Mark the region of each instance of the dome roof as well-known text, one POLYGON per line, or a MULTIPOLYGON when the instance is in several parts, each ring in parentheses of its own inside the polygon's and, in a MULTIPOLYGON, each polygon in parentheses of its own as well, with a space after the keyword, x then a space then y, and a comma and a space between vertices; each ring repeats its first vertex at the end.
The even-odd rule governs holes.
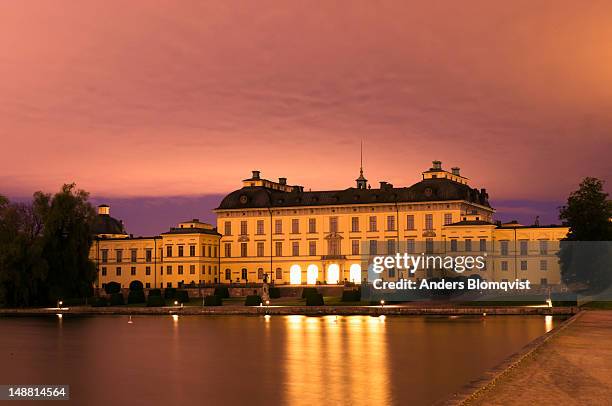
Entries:
POLYGON ((96 235, 107 234, 126 234, 122 222, 114 218, 107 214, 97 214, 92 224, 91 229, 92 234, 96 235))

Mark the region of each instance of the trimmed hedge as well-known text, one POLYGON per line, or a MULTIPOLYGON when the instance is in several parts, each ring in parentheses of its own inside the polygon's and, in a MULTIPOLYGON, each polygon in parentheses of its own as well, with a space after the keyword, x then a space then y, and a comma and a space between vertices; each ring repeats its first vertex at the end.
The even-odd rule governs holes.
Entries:
POLYGON ((215 287, 213 295, 216 296, 218 296, 222 298, 229 298, 230 296, 229 290, 227 286, 219 286, 215 287))
POLYGON ((121 289, 121 285, 119 283, 115 282, 110 282, 105 284, 104 289, 107 294, 112 295, 110 294, 120 293, 121 289))
POLYGON ((164 298, 167 299, 174 299, 176 294, 176 289, 174 288, 165 288, 164 293, 164 298))
POLYGON ((324 302, 323 295, 319 293, 311 293, 313 294, 309 294, 306 298, 306 305, 309 306, 323 306, 324 302))
POLYGON ((165 299, 160 296, 162 295, 149 295, 147 299, 147 307, 162 307, 166 305, 165 299))
POLYGON ((308 295, 313 294, 318 294, 318 290, 314 287, 306 287, 302 289, 302 292, 301 297, 303 298, 307 298, 308 295))
POLYGON ((276 287, 270 287, 269 290, 269 297, 272 299, 280 298, 281 296, 280 288, 276 287))
POLYGON ((180 303, 187 303, 189 302, 189 298, 188 291, 184 290, 176 290, 175 295, 175 299, 180 303))
POLYGON ((104 307, 108 306, 108 301, 106 297, 96 297, 92 304, 92 307, 104 307))
POLYGON ((262 305, 262 299, 260 295, 247 295, 245 301, 245 306, 259 306, 261 303, 262 305))
POLYGON ((213 295, 209 295, 204 298, 204 306, 222 306, 222 301, 223 299, 219 296, 213 295))
POLYGON ((356 302, 361 301, 361 293, 359 289, 352 289, 350 290, 345 290, 343 291, 341 301, 344 302, 356 302))
POLYGON ((143 290, 130 290, 128 294, 128 304, 144 303, 146 302, 145 295, 143 290))
POLYGON ((148 296, 157 296, 161 297, 162 296, 161 289, 151 289, 150 288, 148 296))
POLYGON ((124 305, 125 303, 123 294, 119 293, 112 293, 110 297, 110 305, 113 306, 117 306, 124 305))

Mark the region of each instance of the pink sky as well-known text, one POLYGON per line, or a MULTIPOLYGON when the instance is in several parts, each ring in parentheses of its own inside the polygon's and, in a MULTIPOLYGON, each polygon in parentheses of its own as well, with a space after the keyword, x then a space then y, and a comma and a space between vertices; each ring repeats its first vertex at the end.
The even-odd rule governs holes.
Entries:
POLYGON ((240 2, 110 1, 7 1, 0 3, 0 194, 26 196, 35 190, 56 191, 61 183, 74 181, 94 196, 133 197, 216 194, 236 189, 253 168, 269 178, 285 177, 312 190, 351 187, 358 173, 360 140, 364 139, 366 176, 374 186, 382 179, 400 186, 414 184, 433 159, 442 160, 447 167, 458 165, 475 187, 486 187, 494 199, 563 200, 585 175, 609 180, 612 167, 612 3, 608 1, 417 2, 325 1, 255 1, 240 2))

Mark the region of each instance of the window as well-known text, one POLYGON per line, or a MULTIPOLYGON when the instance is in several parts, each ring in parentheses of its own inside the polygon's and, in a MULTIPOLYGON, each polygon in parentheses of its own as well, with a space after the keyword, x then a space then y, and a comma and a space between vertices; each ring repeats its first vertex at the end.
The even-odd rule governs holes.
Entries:
POLYGON ((231 280, 231 271, 230 269, 226 269, 225 272, 225 279, 227 280, 231 280))
POLYGON ((377 231, 377 220, 376 216, 370 216, 369 219, 369 231, 377 231))
POLYGON ((189 255, 193 257, 194 256, 196 255, 196 246, 194 245, 190 245, 189 248, 189 255))
POLYGON ((247 243, 241 243, 240 245, 241 257, 247 257, 247 243))
POLYGON ((376 255, 377 253, 377 241, 375 240, 370 240, 369 243, 369 254, 372 255, 376 255))
POLYGON ((190 265, 190 274, 195 274, 195 265, 190 265))
MULTIPOLYGON (((212 268, 209 264, 208 269, 208 274, 211 275, 212 273, 212 268)), ((216 270, 216 267, 215 268, 216 270)), ((215 273, 216 275, 216 272, 215 273)))
POLYGON ((395 216, 387 216, 387 231, 395 231, 395 216))
POLYGON ((295 256, 299 256, 299 242, 297 241, 293 241, 292 244, 292 255, 295 256))
POLYGON ((506 256, 507 256, 509 252, 508 247, 508 241, 500 241, 500 249, 501 255, 506 256))
POLYGON ((501 261, 501 271, 508 271, 508 262, 506 261, 501 261))
POLYGON ((472 240, 470 239, 466 239, 465 242, 465 251, 470 252, 472 251, 472 240))
POLYGON ((131 274, 132 276, 136 275, 136 267, 131 267, 131 274))
POLYGON ((452 213, 445 213, 444 216, 444 225, 447 225, 452 224, 452 213))
POLYGON ((434 251, 434 243, 433 238, 427 238, 425 243, 426 253, 433 253, 434 251))
POLYGON ((299 233, 299 219, 292 219, 292 233, 295 234, 299 233))
POLYGON ((413 239, 408 239, 406 242, 407 253, 415 253, 415 240, 413 239))
POLYGON ((121 249, 117 249, 116 251, 115 249, 116 257, 116 261, 117 263, 121 263, 122 261, 122 255, 123 251, 121 249))
POLYGON ((108 261, 108 249, 105 249, 101 250, 102 263, 107 263, 108 261))
POLYGON ((548 267, 547 269, 547 260, 540 260, 540 270, 543 271, 547 271, 548 267))
POLYGON ((351 220, 351 231, 354 232, 358 232, 359 230, 359 218, 357 217, 352 217, 351 220))
POLYGON ((264 221, 262 220, 257 220, 256 227, 256 233, 260 235, 264 234, 264 221))
POLYGON ((520 265, 521 272, 522 271, 526 271, 528 268, 528 264, 526 260, 521 260, 520 265))
POLYGON ((247 223, 247 222, 248 221, 244 220, 240 222, 240 235, 244 235, 243 236, 248 234, 247 223))
POLYGON ((275 221, 275 234, 282 234, 282 220, 278 219, 276 220, 275 221))
POLYGON ((457 240, 455 239, 451 239, 450 242, 450 251, 452 252, 456 252, 457 250, 457 240))
POLYGON ((168 265, 166 268, 166 275, 172 275, 172 266, 168 265))
POLYGON ((264 255, 264 242, 257 242, 257 256, 259 257, 263 257, 264 255))
POLYGON ((247 270, 246 268, 242 268, 241 273, 241 277, 243 280, 247 280, 248 276, 247 274, 247 270))
POLYGON ((281 241, 277 241, 276 243, 275 241, 275 254, 277 257, 281 257, 282 255, 282 243, 281 241))
POLYGON ((224 251, 225 257, 231 257, 231 243, 225 243, 224 246, 224 251))
POLYGON ((524 240, 521 240, 520 243, 520 255, 528 255, 528 241, 524 240))
POLYGON ((541 285, 547 286, 545 285, 549 284, 547 282, 547 278, 541 278, 541 285))
POLYGON ((315 256, 316 254, 316 241, 309 241, 309 255, 311 256, 315 256))
POLYGON ((148 262, 152 262, 152 250, 150 249, 146 249, 145 256, 145 261, 148 262))
POLYGON ((167 282, 166 286, 169 288, 172 288, 172 282, 167 282))
POLYGON ((406 228, 409 230, 413 230, 415 229, 414 216, 415 215, 407 215, 406 219, 407 223, 406 228))
POLYGON ((150 274, 151 276, 151 268, 150 266, 146 266, 145 269, 145 275, 149 276, 150 274))
POLYGON ((229 221, 225 221, 224 226, 224 235, 231 235, 231 222, 229 221))
POLYGON ((548 241, 546 240, 540 240, 540 244, 539 242, 540 248, 540 254, 543 255, 547 255, 548 253, 548 241))
POLYGON ((264 273, 262 268, 258 268, 258 275, 257 273, 258 277, 259 280, 263 280, 263 277, 264 273))
POLYGON ((352 255, 359 255, 359 248, 360 240, 352 240, 351 245, 351 251, 352 255))
POLYGON ((389 240, 387 240, 387 254, 391 255, 391 254, 395 253, 395 240, 391 239, 389 240))
POLYGON ((280 268, 276 268, 276 279, 281 280, 282 280, 282 269, 280 268))
POLYGON ((316 233, 316 219, 314 218, 310 218, 309 221, 309 233, 316 233))
POLYGON ((330 217, 329 220, 329 228, 330 232, 337 232, 338 230, 338 218, 336 217, 330 217))
POLYGON ((130 252, 130 259, 132 263, 137 262, 137 249, 131 249, 130 252))
POLYGON ((166 249, 166 257, 172 257, 173 252, 172 247, 173 246, 167 246, 166 249))
POLYGON ((178 245, 178 257, 183 257, 184 255, 184 246, 180 245, 179 247, 178 245))
MULTIPOLYGON (((213 257, 217 257, 218 256, 217 251, 217 246, 214 246, 213 249, 213 257)), ((209 248, 209 254, 210 252, 210 246, 209 248)))
POLYGON ((116 276, 121 276, 122 272, 122 271, 121 267, 116 267, 116 276))
POLYGON ((340 255, 340 243, 339 239, 336 238, 332 238, 328 240, 328 255, 332 256, 336 256, 340 255))
POLYGON ((105 267, 103 267, 101 268, 102 276, 106 276, 107 274, 107 268, 105 267))
POLYGON ((178 265, 178 273, 179 275, 183 275, 183 265, 178 265))
POLYGON ((433 222, 433 214, 426 214, 425 217, 425 229, 428 230, 433 230, 434 227, 433 222))
POLYGON ((479 250, 482 252, 486 252, 487 248, 486 245, 487 247, 486 239, 480 239, 479 242, 479 250))
POLYGON ((151 286, 149 285, 151 285, 148 281, 146 284, 145 282, 145 286, 146 288, 150 288, 151 286))

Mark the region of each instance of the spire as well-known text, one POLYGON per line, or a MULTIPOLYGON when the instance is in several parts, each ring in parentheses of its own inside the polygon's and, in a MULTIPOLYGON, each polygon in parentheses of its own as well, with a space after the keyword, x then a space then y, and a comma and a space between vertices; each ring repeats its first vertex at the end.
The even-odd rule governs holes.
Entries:
POLYGON ((356 180, 358 189, 366 189, 367 187, 367 179, 364 177, 363 172, 363 141, 361 141, 360 150, 360 174, 358 178, 356 180))

